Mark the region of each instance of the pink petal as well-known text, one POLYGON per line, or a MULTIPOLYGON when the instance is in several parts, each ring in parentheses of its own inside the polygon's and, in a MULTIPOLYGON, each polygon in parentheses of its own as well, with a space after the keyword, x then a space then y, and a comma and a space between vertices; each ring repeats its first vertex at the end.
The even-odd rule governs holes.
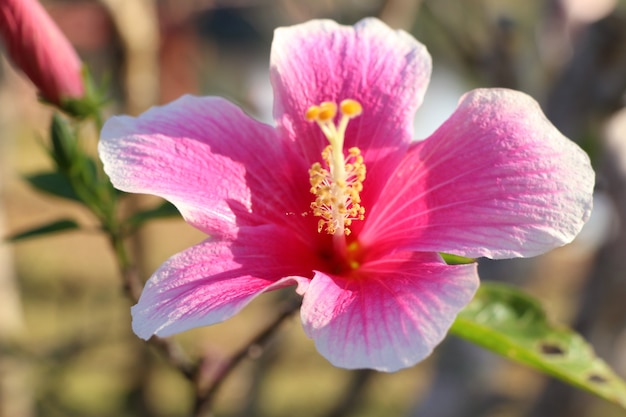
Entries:
POLYGON ((478 286, 478 278, 475 264, 448 266, 436 254, 401 252, 364 264, 351 279, 317 272, 305 293, 301 313, 305 331, 315 342, 318 351, 336 366, 350 369, 367 368, 390 372, 413 365, 428 356, 436 345, 443 339, 459 311, 470 301, 478 286))
POLYGON ((193 328, 214 324, 225 320, 238 312, 254 298, 261 293, 291 285, 298 284, 298 292, 303 293, 310 279, 295 275, 311 275, 311 270, 317 265, 316 260, 307 255, 310 251, 292 238, 290 233, 272 226, 257 226, 240 228, 240 238, 234 242, 207 240, 172 257, 157 270, 147 283, 137 304, 132 309, 134 333, 147 340, 151 335, 167 336, 193 328))
POLYGON ((109 119, 103 128, 99 148, 104 167, 115 187, 128 192, 159 195, 175 204, 189 223, 210 234, 231 235, 237 230, 235 224, 249 224, 271 219, 296 226, 301 219, 301 213, 308 211, 311 198, 309 192, 307 166, 277 136, 274 129, 250 118, 234 105, 223 99, 212 97, 201 98, 185 96, 167 105, 153 108, 137 118, 120 116, 109 119))
POLYGON ((309 163, 321 160, 320 152, 328 144, 316 124, 305 121, 304 116, 307 109, 324 101, 338 102, 347 98, 357 99, 363 106, 363 114, 350 122, 346 136, 346 149, 356 145, 363 152, 368 171, 368 186, 366 193, 378 190, 389 173, 389 168, 402 157, 411 138, 414 112, 421 103, 430 77, 431 59, 425 47, 405 32, 392 30, 379 20, 371 18, 360 21, 354 27, 342 26, 328 20, 319 20, 276 30, 271 53, 271 76, 275 97, 274 113, 279 127, 286 137, 291 138, 309 163))
POLYGON ((566 138, 547 120, 534 100, 523 93, 500 89, 472 91, 463 97, 455 113, 429 139, 416 144, 390 179, 376 206, 370 209, 360 239, 363 245, 399 247, 412 250, 446 252, 472 257, 506 258, 520 256, 533 256, 570 242, 577 234, 590 215, 594 177, 588 156, 575 144, 566 138))

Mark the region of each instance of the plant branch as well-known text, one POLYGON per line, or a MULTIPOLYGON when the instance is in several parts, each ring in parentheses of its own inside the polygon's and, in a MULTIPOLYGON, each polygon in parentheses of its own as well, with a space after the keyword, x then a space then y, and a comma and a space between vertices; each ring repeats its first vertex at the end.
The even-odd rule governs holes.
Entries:
POLYGON ((366 389, 367 384, 376 373, 369 369, 360 369, 352 372, 352 378, 347 388, 345 393, 340 400, 330 412, 328 413, 326 417, 340 417, 345 416, 358 405, 363 398, 365 387, 366 389))
MULTIPOLYGON (((284 303, 278 315, 270 324, 248 343, 228 360, 224 362, 213 379, 212 382, 206 389, 198 391, 193 416, 198 417, 207 416, 215 395, 228 375, 233 371, 238 364, 247 358, 258 357, 260 352, 264 350, 281 324, 295 312, 300 308, 300 301, 289 300, 284 303)), ((201 381, 198 381, 198 386, 201 386, 201 381)))
MULTIPOLYGON (((122 234, 108 229, 110 241, 115 253, 123 283, 125 292, 134 303, 138 301, 142 291, 143 285, 136 267, 132 262, 124 244, 122 234)), ((185 376, 190 381, 195 382, 199 367, 188 358, 178 343, 171 339, 167 339, 154 336, 147 342, 162 352, 169 362, 185 376)))

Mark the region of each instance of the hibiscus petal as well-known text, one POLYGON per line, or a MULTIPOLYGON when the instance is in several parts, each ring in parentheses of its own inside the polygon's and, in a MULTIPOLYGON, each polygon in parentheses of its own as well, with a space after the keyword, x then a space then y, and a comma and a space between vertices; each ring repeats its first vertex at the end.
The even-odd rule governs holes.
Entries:
POLYGON ((402 252, 364 264, 357 272, 358 276, 347 278, 317 272, 305 293, 301 313, 305 331, 315 342, 318 351, 336 366, 349 369, 368 368, 390 372, 413 365, 428 356, 436 345, 440 343, 458 313, 473 297, 479 282, 475 264, 447 266, 437 254, 402 252))
POLYGON ((328 20, 317 20, 275 31, 271 55, 271 76, 275 97, 274 112, 277 124, 285 136, 292 139, 310 164, 321 159, 320 152, 328 143, 315 123, 306 122, 304 116, 307 109, 324 101, 338 102, 347 98, 357 99, 363 105, 363 114, 350 122, 346 136, 346 149, 356 145, 363 152, 368 171, 368 192, 379 189, 377 183, 389 175, 389 168, 402 157, 411 139, 414 113, 421 103, 430 77, 431 59, 425 47, 404 31, 394 31, 377 19, 369 18, 358 22, 354 27, 342 26, 328 20))
POLYGON ((240 228, 240 237, 235 241, 207 240, 172 257, 157 270, 147 283, 137 304, 132 307, 133 330, 140 337, 146 339, 153 335, 167 336, 193 328, 218 323, 234 315, 259 294, 287 286, 297 284, 299 293, 303 293, 310 279, 299 276, 289 276, 295 274, 309 275, 312 268, 316 266, 315 260, 308 255, 309 251, 289 237, 290 232, 278 230, 274 225, 240 228))
POLYGON ((167 105, 153 108, 136 118, 121 116, 110 118, 103 127, 99 149, 105 170, 116 188, 129 192, 158 195, 174 203, 189 223, 210 234, 234 235, 236 223, 256 222, 273 218, 290 223, 309 207, 307 165, 299 163, 300 159, 277 137, 275 129, 251 119, 236 106, 221 98, 185 96, 167 105), (303 185, 294 188, 293 184, 298 181, 303 185), (246 216, 253 212, 256 216, 246 216))
POLYGON ((465 95, 455 113, 428 139, 416 144, 390 179, 376 206, 371 208, 360 238, 362 243, 424 251, 448 252, 470 257, 506 258, 520 256, 533 256, 570 242, 577 235, 591 213, 594 176, 588 156, 575 144, 566 138, 547 120, 534 100, 523 93, 500 89, 475 90, 465 95))

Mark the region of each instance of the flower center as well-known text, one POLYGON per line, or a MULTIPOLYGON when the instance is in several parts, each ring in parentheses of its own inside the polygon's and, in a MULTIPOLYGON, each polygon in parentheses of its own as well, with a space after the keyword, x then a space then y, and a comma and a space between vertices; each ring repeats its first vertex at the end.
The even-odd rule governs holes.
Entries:
POLYGON ((309 171, 311 191, 316 197, 315 201, 310 204, 314 215, 320 217, 318 224, 318 233, 325 229, 327 233, 336 236, 346 236, 351 233, 349 227, 353 220, 364 220, 365 209, 360 204, 361 200, 359 193, 363 188, 363 184, 366 174, 366 170, 360 150, 356 147, 349 148, 347 156, 343 152, 345 132, 349 121, 362 113, 362 105, 355 100, 349 99, 342 101, 339 106, 341 116, 337 125, 334 121, 337 111, 337 105, 332 102, 324 102, 319 105, 310 107, 305 114, 306 120, 316 122, 328 140, 329 144, 322 152, 323 164, 319 162, 314 163, 309 171))

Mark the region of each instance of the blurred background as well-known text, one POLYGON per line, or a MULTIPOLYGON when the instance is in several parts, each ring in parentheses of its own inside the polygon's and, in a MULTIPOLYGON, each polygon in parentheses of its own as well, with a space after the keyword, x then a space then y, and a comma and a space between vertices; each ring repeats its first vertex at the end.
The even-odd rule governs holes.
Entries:
MULTIPOLYGON (((108 83, 110 100, 107 112, 136 114, 186 93, 226 96, 260 119, 271 123, 272 93, 267 72, 273 28, 325 17, 350 25, 367 16, 377 16, 393 27, 407 30, 428 47, 434 61, 432 83, 415 121, 416 138, 425 138, 452 112, 463 92, 476 87, 507 87, 522 90, 536 98, 555 125, 590 154, 598 176, 594 215, 579 238, 572 244, 535 259, 480 262, 481 279, 512 282, 542 300, 551 320, 572 326, 590 340, 596 350, 622 377, 626 376, 626 80, 626 2, 622 0, 344 0, 72 0, 42 1, 99 81, 108 83)), ((110 247, 87 212, 71 203, 43 195, 30 189, 22 177, 51 168, 45 147, 51 110, 38 102, 35 89, 0 53, 0 236, 8 236, 63 217, 79 218, 84 230, 7 244, 0 241, 0 417, 68 416, 95 417, 175 417, 191 415, 195 395, 191 384, 156 351, 131 334, 129 307, 110 247)), ((393 374, 335 369, 318 354, 303 332, 297 316, 285 322, 261 358, 243 361, 216 394, 215 416, 337 417, 341 416, 516 417, 623 417, 623 410, 450 336, 429 359, 410 369, 393 374)), ((176 336, 191 357, 207 357, 207 366, 245 346, 255 333, 274 318, 281 293, 265 295, 228 322, 176 336)), ((203 239, 202 235, 177 218, 151 222, 132 244, 144 279, 169 256, 203 239)), ((85 128, 86 146, 96 146, 97 132, 85 128)), ((154 198, 135 199, 136 207, 154 205, 154 198)))

